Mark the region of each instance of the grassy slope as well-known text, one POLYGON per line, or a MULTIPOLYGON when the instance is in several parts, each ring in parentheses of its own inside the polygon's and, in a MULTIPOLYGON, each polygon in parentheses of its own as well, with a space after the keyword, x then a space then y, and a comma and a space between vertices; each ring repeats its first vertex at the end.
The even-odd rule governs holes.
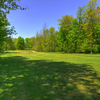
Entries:
POLYGON ((88 54, 67 54, 47 53, 40 53, 42 52, 36 53, 32 53, 32 51, 20 50, 16 50, 14 51, 8 51, 10 52, 4 54, 0 54, 0 100, 100 100, 100 54, 92 54, 94 55, 88 54), (29 52, 31 53, 26 53, 29 52))

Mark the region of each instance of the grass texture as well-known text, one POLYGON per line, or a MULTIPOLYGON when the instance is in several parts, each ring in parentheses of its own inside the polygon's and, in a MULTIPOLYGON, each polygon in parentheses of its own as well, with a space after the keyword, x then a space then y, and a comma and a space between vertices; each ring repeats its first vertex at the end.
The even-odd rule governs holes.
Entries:
POLYGON ((76 54, 52 53, 37 52, 33 52, 30 50, 12 50, 4 53, 0 53, 0 100, 100 100, 100 54, 76 54))

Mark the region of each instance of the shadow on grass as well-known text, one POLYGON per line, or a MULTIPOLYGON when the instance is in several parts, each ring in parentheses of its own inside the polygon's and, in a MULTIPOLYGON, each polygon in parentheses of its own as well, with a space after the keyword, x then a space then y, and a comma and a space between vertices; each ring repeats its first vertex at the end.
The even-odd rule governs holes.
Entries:
POLYGON ((29 60, 23 57, 19 56, 14 56, 16 57, 0 57, 0 100, 100 100, 100 75, 92 69, 92 66, 84 64, 80 64, 82 65, 66 62, 56 62, 41 60, 29 60))
POLYGON ((20 53, 18 52, 9 52, 5 51, 7 52, 1 52, 0 55, 4 54, 3 55, 5 54, 14 53, 20 53))

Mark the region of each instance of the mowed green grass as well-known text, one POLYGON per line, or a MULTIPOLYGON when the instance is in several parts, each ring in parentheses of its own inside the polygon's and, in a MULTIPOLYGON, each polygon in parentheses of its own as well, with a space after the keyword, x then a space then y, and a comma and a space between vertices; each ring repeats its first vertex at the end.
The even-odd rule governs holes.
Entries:
POLYGON ((0 100, 100 100, 100 54, 73 54, 50 53, 36 52, 35 53, 31 51, 21 50, 17 50, 13 51, 9 51, 5 53, 1 53, 0 56, 0 100))

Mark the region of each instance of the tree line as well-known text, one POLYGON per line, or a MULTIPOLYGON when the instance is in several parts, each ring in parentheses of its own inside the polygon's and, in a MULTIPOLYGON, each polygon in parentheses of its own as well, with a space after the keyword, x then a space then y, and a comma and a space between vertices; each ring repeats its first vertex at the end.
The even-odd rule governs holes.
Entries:
MULTIPOLYGON (((14 39, 10 37, 6 37, 5 41, 1 40, 3 41, 2 49, 5 50, 17 50, 15 49, 22 50, 27 49, 39 51, 48 52, 58 52, 75 53, 100 53, 100 8, 97 3, 97 0, 89 0, 85 6, 81 7, 79 5, 77 13, 77 18, 75 18, 71 15, 72 16, 68 15, 62 16, 62 18, 57 20, 59 21, 59 31, 55 31, 55 28, 53 27, 49 27, 51 28, 47 29, 45 24, 42 30, 42 31, 36 33, 36 37, 27 38, 26 37, 24 41, 24 38, 20 36, 19 37, 14 39)), ((0 33, 1 35, 1 31, 0 33)))

